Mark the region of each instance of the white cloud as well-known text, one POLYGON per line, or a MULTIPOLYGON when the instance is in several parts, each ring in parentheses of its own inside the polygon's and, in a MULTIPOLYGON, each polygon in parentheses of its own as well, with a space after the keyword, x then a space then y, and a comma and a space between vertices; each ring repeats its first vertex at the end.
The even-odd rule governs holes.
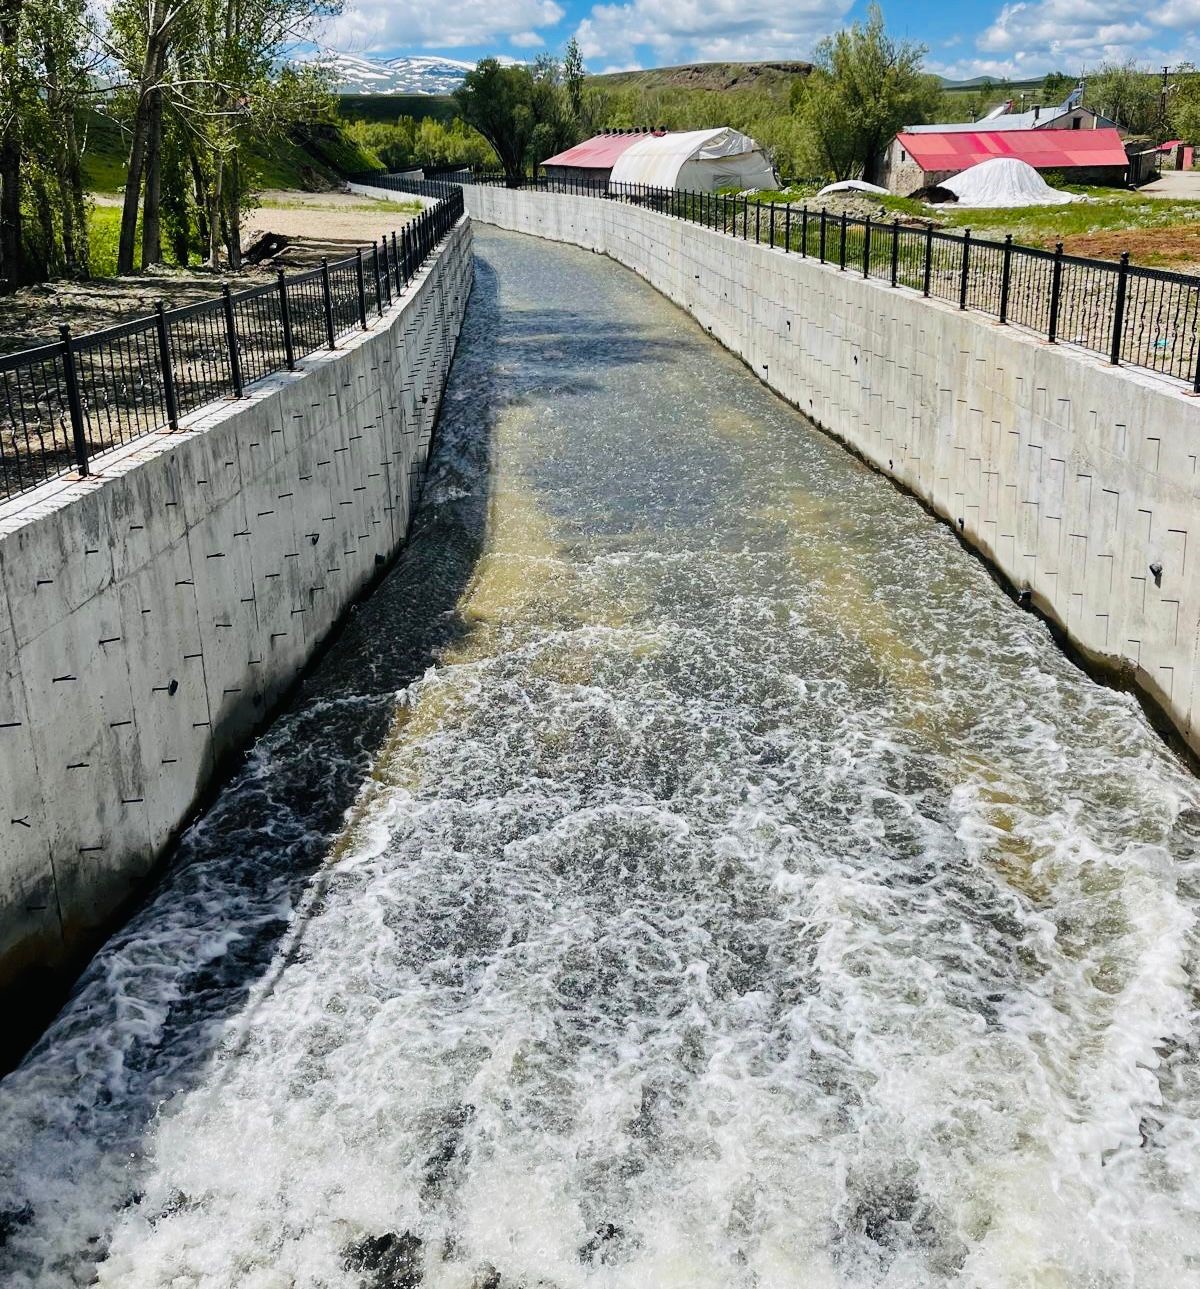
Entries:
POLYGON ((977 37, 974 44, 982 57, 956 62, 946 75, 1036 76, 1052 69, 1075 73, 1105 62, 1123 62, 1131 58, 1148 63, 1163 61, 1175 63, 1194 55, 1196 26, 1200 24, 1200 0, 1170 0, 1156 7, 1134 0, 1020 0, 1004 5, 991 23, 977 37), (1165 43, 1168 53, 1154 47, 1156 43, 1165 43), (1178 31, 1187 33, 1181 42, 1178 31))
POLYGON ((534 48, 544 46, 545 42, 542 36, 535 31, 525 31, 516 33, 509 37, 510 43, 518 48, 534 48))
POLYGON ((348 53, 369 53, 389 52, 400 47, 441 49, 483 45, 516 37, 536 37, 536 28, 556 26, 566 12, 556 0, 448 0, 435 6, 426 0, 352 0, 344 13, 330 22, 325 42, 348 53))
POLYGON ((576 32, 585 59, 603 59, 610 63, 643 62, 662 64, 681 61, 803 58, 820 38, 842 25, 853 0, 628 0, 624 3, 596 3, 576 32))

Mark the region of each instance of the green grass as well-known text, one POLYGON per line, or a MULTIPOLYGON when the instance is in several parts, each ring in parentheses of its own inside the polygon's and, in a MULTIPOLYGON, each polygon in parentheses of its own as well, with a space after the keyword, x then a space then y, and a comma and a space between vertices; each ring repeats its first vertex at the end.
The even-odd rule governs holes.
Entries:
POLYGON ((450 96, 424 95, 358 95, 349 94, 337 96, 335 105, 338 116, 345 121, 362 120, 373 122, 393 123, 401 116, 411 117, 419 121, 426 118, 433 118, 449 124, 458 113, 454 101, 450 96))
MULTIPOLYGON (((405 202, 397 202, 386 199, 363 198, 357 201, 342 203, 337 206, 338 211, 399 212, 413 214, 419 213, 423 208, 419 201, 405 202)), ((312 209, 306 202, 274 199, 259 203, 263 209, 285 210, 312 209)))
POLYGON ((1066 206, 1005 209, 957 209, 954 205, 931 206, 904 197, 879 197, 880 204, 896 214, 930 218, 950 229, 965 228, 996 238, 1011 233, 1015 241, 1036 245, 1085 234, 1110 230, 1149 230, 1196 225, 1200 218, 1200 203, 1149 198, 1134 192, 1110 188, 1062 185, 1063 190, 1088 196, 1091 200, 1066 206))

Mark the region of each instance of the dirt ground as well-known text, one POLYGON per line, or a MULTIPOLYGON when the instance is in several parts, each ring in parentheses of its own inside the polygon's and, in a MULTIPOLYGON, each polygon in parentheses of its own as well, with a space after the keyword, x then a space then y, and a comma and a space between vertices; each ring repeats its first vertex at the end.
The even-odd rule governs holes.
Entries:
MULTIPOLYGON (((271 281, 281 268, 287 271, 315 266, 324 255, 335 261, 403 226, 413 217, 414 209, 403 204, 368 199, 345 192, 317 193, 267 192, 256 210, 247 213, 243 231, 243 246, 249 248, 262 233, 271 232, 289 239, 287 247, 264 264, 234 273, 227 270, 157 268, 130 278, 37 284, 0 299, 0 352, 11 352, 59 338, 59 323, 67 322, 77 335, 151 314, 160 298, 169 306, 180 306, 211 298, 226 280, 237 289, 271 281)), ((117 197, 97 197, 97 204, 118 205, 117 197)))
MULTIPOLYGON (((1105 230, 1068 237, 1063 242, 1067 254, 1117 260, 1123 251, 1129 251, 1132 263, 1166 267, 1174 271, 1200 275, 1200 225, 1192 227, 1105 230)), ((1047 240, 1047 248, 1053 245, 1052 240, 1047 240)))

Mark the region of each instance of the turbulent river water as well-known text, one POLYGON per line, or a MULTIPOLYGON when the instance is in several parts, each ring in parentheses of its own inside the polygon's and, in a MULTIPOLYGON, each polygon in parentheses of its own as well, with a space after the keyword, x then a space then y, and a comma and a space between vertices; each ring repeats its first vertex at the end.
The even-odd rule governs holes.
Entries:
POLYGON ((0 1086, 0 1280, 5 1286, 238 1287, 426 1286, 430 1289, 912 1289, 955 1285, 1010 1289, 1183 1289, 1200 1284, 1200 1064, 1196 1019, 1200 790, 1129 697, 1089 681, 944 528, 797 415, 649 287, 607 259, 480 228, 476 290, 449 386, 436 456, 409 548, 211 808, 188 832, 163 886, 97 958, 39 1046, 0 1086))

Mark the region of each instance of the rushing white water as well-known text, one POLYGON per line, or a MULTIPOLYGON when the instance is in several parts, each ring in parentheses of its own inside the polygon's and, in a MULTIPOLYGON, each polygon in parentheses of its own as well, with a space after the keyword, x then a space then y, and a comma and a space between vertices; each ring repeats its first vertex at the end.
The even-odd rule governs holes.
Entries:
POLYGON ((949 1285, 996 1289, 1177 1289, 1200 1284, 1200 1082, 1195 1013, 1200 791, 1130 698, 1094 684, 1059 653, 1042 625, 1013 606, 947 530, 804 423, 648 287, 599 257, 481 229, 479 278, 416 536, 400 564, 183 846, 168 882, 102 954, 39 1047, 0 1087, 0 1271, 12 1286, 428 1286, 432 1289, 904 1289, 949 1285))

